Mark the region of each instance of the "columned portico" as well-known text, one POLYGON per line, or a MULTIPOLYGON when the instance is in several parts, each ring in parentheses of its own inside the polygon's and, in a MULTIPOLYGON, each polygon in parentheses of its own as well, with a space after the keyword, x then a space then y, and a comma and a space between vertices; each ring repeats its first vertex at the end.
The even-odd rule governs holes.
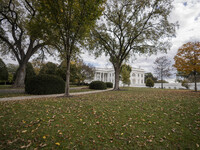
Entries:
MULTIPOLYGON (((87 82, 89 83, 93 81, 99 81, 108 82, 112 82, 114 85, 115 81, 115 74, 114 69, 110 68, 96 68, 95 71, 94 75, 94 79, 87 82)), ((144 85, 144 73, 145 73, 143 69, 139 68, 132 68, 132 70, 130 76, 130 85, 128 86, 140 86, 144 85)), ((120 86, 122 86, 122 82, 120 80, 120 86)))

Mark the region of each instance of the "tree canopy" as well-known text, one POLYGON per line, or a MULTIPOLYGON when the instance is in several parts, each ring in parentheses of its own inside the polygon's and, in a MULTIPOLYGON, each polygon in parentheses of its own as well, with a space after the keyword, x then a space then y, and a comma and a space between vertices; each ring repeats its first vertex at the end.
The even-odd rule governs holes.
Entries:
POLYGON ((153 76, 153 75, 150 71, 149 73, 145 73, 145 84, 148 78, 151 78, 155 84, 157 82, 157 78, 153 76))
POLYGON ((142 54, 150 54, 155 53, 158 51, 166 52, 170 48, 169 38, 173 37, 175 34, 176 23, 170 23, 168 18, 172 9, 172 0, 110 0, 106 3, 106 7, 102 18, 97 22, 96 27, 91 34, 91 38, 89 38, 90 44, 90 49, 97 49, 96 54, 104 53, 110 57, 110 62, 112 63, 115 70, 115 85, 114 90, 119 90, 119 76, 122 64, 132 55, 137 53, 142 54))
POLYGON ((56 64, 51 62, 47 62, 47 63, 43 65, 39 73, 40 75, 43 74, 56 75, 57 73, 57 65, 56 64))
POLYGON ((186 75, 188 75, 193 74, 195 83, 195 91, 197 91, 197 86, 196 84, 197 80, 197 76, 199 72, 200 74, 200 42, 189 42, 183 45, 179 48, 177 53, 175 57, 174 58, 175 62, 174 67, 177 68, 178 71, 182 72, 186 75))

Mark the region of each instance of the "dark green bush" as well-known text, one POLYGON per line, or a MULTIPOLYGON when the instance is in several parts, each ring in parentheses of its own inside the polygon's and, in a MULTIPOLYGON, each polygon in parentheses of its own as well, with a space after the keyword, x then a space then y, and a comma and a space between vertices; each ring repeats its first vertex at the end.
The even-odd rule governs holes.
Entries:
POLYGON ((105 83, 101 81, 92 81, 89 86, 90 89, 95 89, 102 90, 107 89, 107 87, 106 83, 105 83))
POLYGON ((149 87, 154 87, 154 81, 150 78, 149 77, 146 81, 146 86, 149 87))
POLYGON ((113 83, 111 82, 106 82, 107 88, 113 88, 113 83))
POLYGON ((37 76, 36 76, 29 78, 25 84, 25 89, 26 93, 30 94, 34 94, 38 95, 53 94, 64 93, 65 89, 65 83, 60 77, 51 75, 39 75, 37 76))

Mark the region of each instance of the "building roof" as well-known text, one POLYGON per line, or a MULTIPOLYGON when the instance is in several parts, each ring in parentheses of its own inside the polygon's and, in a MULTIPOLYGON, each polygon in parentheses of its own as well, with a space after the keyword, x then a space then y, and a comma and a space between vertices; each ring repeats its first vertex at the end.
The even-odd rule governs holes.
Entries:
MULTIPOLYGON (((100 72, 109 72, 114 71, 114 68, 95 68, 95 71, 100 72)), ((138 68, 132 67, 132 71, 141 72, 143 72, 144 74, 145 70, 141 68, 138 68)))

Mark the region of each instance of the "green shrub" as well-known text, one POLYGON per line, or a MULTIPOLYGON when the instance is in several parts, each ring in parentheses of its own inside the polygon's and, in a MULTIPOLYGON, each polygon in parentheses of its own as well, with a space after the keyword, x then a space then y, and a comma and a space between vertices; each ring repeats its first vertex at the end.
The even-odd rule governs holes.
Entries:
POLYGON ((106 82, 107 88, 113 88, 113 83, 111 82, 106 82))
POLYGON ((51 75, 39 75, 37 76, 33 76, 35 77, 28 78, 27 82, 25 84, 25 89, 26 93, 31 94, 42 95, 49 94, 53 94, 64 93, 65 89, 65 83, 60 77, 51 75))
POLYGON ((146 86, 149 87, 154 87, 154 81, 150 78, 149 77, 146 81, 146 86))
POLYGON ((94 81, 90 83, 89 88, 91 89, 95 89, 102 90, 107 89, 107 87, 106 83, 105 83, 101 81, 94 81))

